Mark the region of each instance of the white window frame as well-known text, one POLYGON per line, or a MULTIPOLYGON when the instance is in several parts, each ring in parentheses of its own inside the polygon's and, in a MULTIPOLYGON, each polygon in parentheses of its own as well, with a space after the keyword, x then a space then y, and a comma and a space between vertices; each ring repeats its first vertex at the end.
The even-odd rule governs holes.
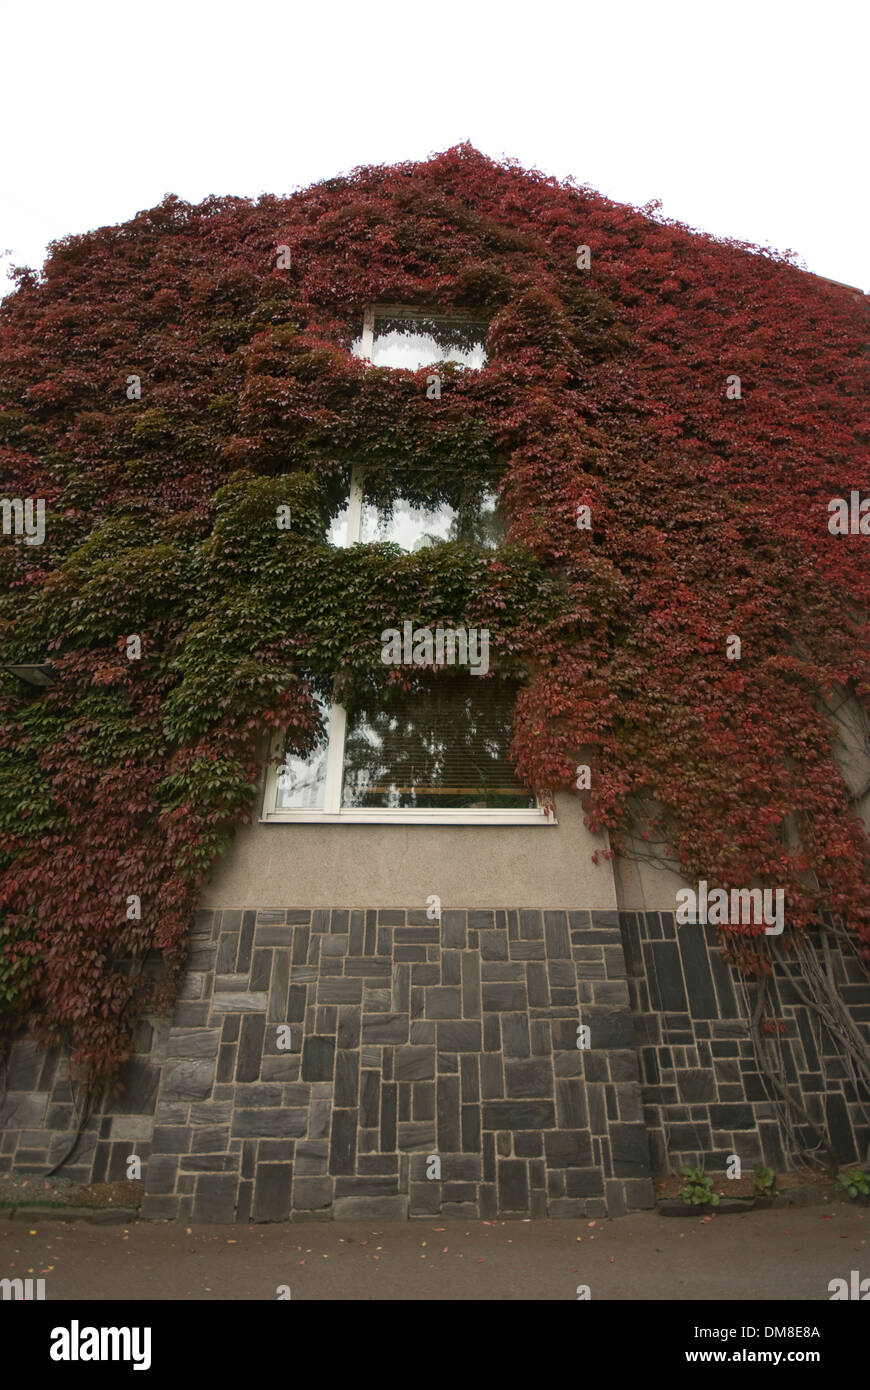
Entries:
POLYGON ((341 808, 347 716, 345 707, 335 702, 330 707, 329 738, 323 804, 323 808, 278 808, 278 779, 280 768, 274 759, 281 759, 284 739, 280 733, 273 737, 266 776, 261 822, 422 824, 427 825, 453 824, 498 825, 550 825, 557 824, 555 814, 540 807, 476 809, 472 808, 428 809, 371 807, 367 808, 341 808))

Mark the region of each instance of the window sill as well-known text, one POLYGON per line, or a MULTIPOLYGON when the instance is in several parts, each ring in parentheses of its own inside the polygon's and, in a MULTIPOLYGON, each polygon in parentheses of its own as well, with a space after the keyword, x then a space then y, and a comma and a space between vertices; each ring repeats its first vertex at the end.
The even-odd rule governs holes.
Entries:
POLYGON ((359 809, 330 813, 313 810, 277 811, 263 814, 259 823, 360 824, 400 825, 465 825, 506 827, 511 825, 534 826, 557 825, 556 814, 534 809, 498 810, 406 810, 359 809))

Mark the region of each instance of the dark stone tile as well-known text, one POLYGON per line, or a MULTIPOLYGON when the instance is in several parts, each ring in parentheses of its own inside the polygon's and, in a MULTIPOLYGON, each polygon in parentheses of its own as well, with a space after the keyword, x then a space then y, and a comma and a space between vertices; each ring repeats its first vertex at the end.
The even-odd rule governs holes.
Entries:
POLYGON ((504 1070, 506 1094, 508 1098, 538 1098, 545 1099, 553 1095, 554 1080, 551 1063, 547 1060, 507 1061, 504 1070))
POLYGON ((544 916, 544 923, 547 955, 551 960, 570 959, 571 953, 571 946, 568 928, 568 921, 566 912, 545 911, 544 916))
POLYGON ((438 1150, 441 1155, 458 1151, 461 1147, 459 1113, 460 1106, 459 1093, 460 1089, 458 1077, 448 1076, 439 1076, 436 1089, 437 1123, 437 1134, 438 1150))
MULTIPOLYGON (((234 964, 236 973, 243 974, 248 974, 251 964, 256 922, 256 913, 252 911, 245 911, 242 915, 241 924, 238 936, 238 948, 234 964)), ((224 939, 225 924, 222 919, 220 942, 224 939)), ((232 966, 224 972, 232 973, 232 966)), ((234 934, 229 940, 235 940, 234 934)))
MULTIPOLYGON (((549 983, 545 964, 538 962, 529 962, 526 968, 529 1006, 537 1008, 548 1007, 550 1002, 549 989, 549 983)), ((526 1007, 523 1003, 520 1008, 526 1007)))
MULTIPOLYGON (((458 987, 431 986, 426 990, 425 1013, 426 1017, 437 1020, 458 1019, 462 1013, 461 992, 458 987)), ((484 986, 484 998, 486 993, 486 986, 484 986)))
POLYGON ((262 1014, 246 1014, 241 1022, 241 1030, 236 1063, 236 1079, 240 1082, 253 1082, 259 1079, 266 1025, 265 1018, 262 1014))
POLYGON ((124 1087, 123 1094, 112 1101, 112 1113, 118 1115, 141 1115, 154 1113, 160 1081, 160 1068, 147 1062, 134 1058, 124 1064, 120 1074, 120 1079, 124 1087))
POLYGON ((329 1174, 350 1174, 354 1172, 356 1157, 356 1145, 357 1113, 356 1109, 333 1109, 329 1161, 329 1174))
POLYGON ((354 1050, 359 1048, 361 1039, 361 1025, 360 1012, 356 1007, 348 1006, 343 1006, 338 1009, 339 1017, 338 1021, 337 1044, 339 1049, 354 1050))
POLYGON ((584 1084, 577 1080, 557 1080, 556 1085, 556 1103, 557 1123, 561 1129, 580 1129, 588 1123, 584 1084))
POLYGON ((825 1117, 834 1152, 840 1162, 850 1162, 855 1160, 858 1156, 847 1104, 843 1096, 834 1091, 825 1097, 825 1117))
POLYGON ((464 911, 456 910, 447 910, 442 912, 441 929, 441 938, 444 946, 453 949, 465 949, 467 945, 467 916, 464 911))
POLYGON ((541 912, 537 910, 522 909, 519 913, 519 938, 526 941, 543 940, 544 936, 543 918, 541 912))
POLYGON ((494 930, 481 932, 479 940, 481 958, 485 961, 508 961, 508 940, 505 932, 494 930))
POLYGON ((202 1174, 198 1179, 192 1209, 192 1217, 195 1221, 224 1224, 232 1222, 234 1218, 238 1179, 236 1174, 202 1174))
POLYGON ((680 1070, 677 1075, 677 1085, 681 1099, 687 1103, 692 1104, 709 1101, 716 1099, 716 1088, 713 1075, 708 1071, 700 1069, 680 1070))
POLYGON ((254 1189, 252 1215, 254 1221, 284 1221, 289 1217, 292 1177, 292 1165, 288 1163, 277 1163, 261 1162, 257 1169, 254 1189))
POLYGON ((529 1194, 527 1166, 523 1160, 500 1160, 498 1164, 498 1178, 497 1185, 499 1210, 503 1212, 527 1212, 529 1207, 529 1194))
POLYGON ((526 1058, 530 1056, 529 1032, 527 1015, 523 1013, 503 1013, 501 1020, 501 1031, 503 1047, 505 1057, 516 1058, 526 1058))
POLYGON ((375 1014, 363 1015, 362 1030, 362 1039, 364 1043, 383 1043, 390 1044, 408 1042, 409 1019, 407 1014, 386 1013, 381 1015, 375 1014))
POLYGON ((357 1106, 359 1097, 359 1071, 360 1059, 358 1051, 340 1050, 336 1057, 333 1102, 335 1106, 348 1108, 357 1106))
POLYGON ((434 1120, 435 1116, 435 1086, 433 1082, 415 1082, 413 1086, 413 1097, 412 1118, 417 1121, 434 1120))
POLYGON ((387 1153, 397 1148, 397 1111, 398 1089, 396 1083, 390 1082, 383 1084, 381 1091, 381 1149, 387 1153))
POLYGON ((592 1159, 591 1137, 586 1130, 560 1130, 544 1134, 545 1155, 547 1166, 552 1168, 587 1167, 591 1165, 592 1159))
POLYGON ((329 1081, 333 1079, 335 1052, 335 1042, 333 1038, 313 1035, 305 1038, 303 1043, 301 1076, 303 1081, 310 1082, 329 1081))
MULTIPOLYGON (((604 1191, 604 1179, 601 1170, 596 1167, 588 1168, 572 1168, 565 1171, 565 1194, 568 1198, 595 1197, 602 1196, 604 1191)), ((615 1212, 609 1211, 610 1216, 615 1212)))
POLYGON ((362 1176, 338 1177, 335 1181, 335 1198, 347 1196, 372 1196, 397 1194, 399 1180, 398 1175, 383 1175, 381 1176, 362 1176))
POLYGON ((446 1052, 480 1052, 482 1048, 482 1030, 480 1022, 464 1021, 439 1021, 436 1026, 438 1050, 446 1052))
POLYGON ((709 1108, 710 1121, 714 1129, 733 1130, 754 1129, 756 1125, 755 1117, 751 1106, 747 1104, 711 1104, 709 1108))
POLYGON ((706 935, 695 926, 688 924, 680 929, 678 939, 680 953, 682 958, 690 1012, 695 1019, 717 1019, 719 1011, 710 968, 706 935))
POLYGON ((308 1111, 305 1107, 293 1108, 279 1107, 257 1109, 236 1109, 233 1114, 231 1133, 232 1138, 300 1138, 305 1135, 308 1122, 308 1111))
POLYGON ((535 1129, 552 1129, 555 1125, 555 1106, 553 1102, 533 1101, 506 1101, 495 1100, 484 1103, 482 1107, 483 1129, 490 1130, 535 1129))
POLYGON ((462 1105, 460 1117, 461 1123, 461 1145, 463 1153, 479 1153, 481 1146, 481 1130, 480 1126, 481 1118, 480 1105, 476 1104, 462 1105))
POLYGON ((332 1206, 333 1200, 333 1179, 326 1177, 318 1177, 304 1178, 297 1175, 294 1180, 292 1191, 292 1203, 294 1211, 306 1212, 321 1211, 332 1206))
POLYGON ((482 1002, 484 1011, 522 1011, 526 1005, 526 992, 521 984, 503 983, 482 984, 482 1002))
POLYGON ((396 1081, 414 1081, 435 1078, 435 1049, 431 1047, 401 1046, 396 1048, 394 1063, 396 1081))
POLYGON ((613 1164, 614 1176, 624 1178, 636 1178, 648 1176, 650 1172, 650 1158, 646 1124, 642 1123, 617 1123, 610 1126, 610 1141, 613 1164))

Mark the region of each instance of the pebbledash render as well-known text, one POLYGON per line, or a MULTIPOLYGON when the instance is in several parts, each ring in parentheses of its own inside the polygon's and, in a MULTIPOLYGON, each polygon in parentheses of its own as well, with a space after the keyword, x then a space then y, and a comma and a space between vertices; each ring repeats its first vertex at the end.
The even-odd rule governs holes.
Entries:
MULTIPOLYGON (((196 914, 186 980, 171 1018, 143 1021, 122 1077, 125 1093, 90 1116, 62 1172, 83 1181, 125 1179, 133 1156, 141 1159, 145 1218, 210 1221, 457 1216, 489 1218, 600 1217, 653 1206, 653 1177, 688 1161, 721 1172, 734 1154, 746 1168, 787 1163, 780 1117, 750 1038, 750 998, 737 972, 723 963, 712 924, 677 924, 678 895, 691 885, 672 872, 602 853, 609 845, 586 830, 578 798, 560 793, 550 813, 512 782, 502 722, 486 713, 492 689, 469 672, 466 691, 482 690, 479 717, 496 772, 480 786, 476 721, 470 721, 463 757, 445 771, 430 760, 413 785, 376 712, 352 717, 334 704, 324 745, 304 760, 265 746, 258 811, 211 875, 196 914)), ((0 1160, 5 1170, 45 1172, 68 1152, 77 1121, 64 1060, 18 1039, 9 1055, 0 1160)), ((773 988, 783 1072, 816 1122, 824 1120, 841 1163, 863 1157, 869 1137, 853 1082, 785 977, 773 988)), ((336 546, 381 536, 409 549, 458 523, 450 509, 400 505, 383 517, 364 503, 361 478, 355 476, 331 537, 336 546)), ((430 316, 423 334, 392 305, 380 344, 375 309, 366 315, 359 351, 371 361, 420 366, 448 355, 430 316)), ((870 1017, 870 982, 856 957, 836 957, 832 965, 854 1017, 866 1031, 870 1017)), ((847 710, 841 714, 840 764, 851 786, 866 785, 869 770, 847 710)), ((454 356, 473 371, 479 349, 466 333, 454 356)), ((485 498, 475 523, 484 537, 496 511, 485 498)), ((433 706, 430 718, 443 730, 450 717, 433 706)), ((441 651, 462 652, 463 633, 441 651)))

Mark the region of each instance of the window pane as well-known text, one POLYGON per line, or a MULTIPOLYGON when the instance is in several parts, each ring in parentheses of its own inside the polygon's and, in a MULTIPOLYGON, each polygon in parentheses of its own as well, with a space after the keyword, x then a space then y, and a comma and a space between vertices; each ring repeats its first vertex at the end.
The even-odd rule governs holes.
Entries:
POLYGON ((508 758, 515 687, 471 676, 418 681, 413 693, 382 697, 348 716, 345 750, 342 804, 344 808, 357 807, 432 809, 471 808, 478 809, 535 808, 535 796, 519 785, 508 758))
MULTIPOLYGON (((403 368, 413 370, 442 361, 456 362, 474 369, 481 369, 486 363, 485 343, 488 327, 485 322, 444 316, 407 315, 398 312, 393 314, 376 314, 374 320, 374 336, 371 365, 403 368)), ((362 337, 351 347, 355 355, 362 355, 362 337)))
POLYGON ((369 503, 363 503, 360 540, 364 542, 389 541, 397 544, 407 551, 415 551, 439 541, 465 540, 490 548, 497 547, 506 530, 498 511, 498 494, 487 488, 480 502, 459 510, 445 503, 431 509, 415 505, 402 498, 397 499, 390 509, 380 509, 369 503))
POLYGON ((331 519, 326 539, 329 544, 342 547, 351 544, 356 538, 348 537, 348 528, 350 504, 347 500, 339 513, 331 519))
POLYGON ((407 551, 417 550, 435 541, 448 539, 452 524, 457 515, 453 508, 446 504, 430 509, 414 505, 401 498, 395 501, 390 509, 381 509, 364 502, 362 509, 360 541, 364 542, 387 541, 394 542, 407 551))
POLYGON ((323 809, 324 799, 330 719, 330 709, 320 698, 316 697, 324 729, 318 744, 307 757, 301 758, 285 752, 283 762, 278 768, 278 786, 276 809, 323 809))

